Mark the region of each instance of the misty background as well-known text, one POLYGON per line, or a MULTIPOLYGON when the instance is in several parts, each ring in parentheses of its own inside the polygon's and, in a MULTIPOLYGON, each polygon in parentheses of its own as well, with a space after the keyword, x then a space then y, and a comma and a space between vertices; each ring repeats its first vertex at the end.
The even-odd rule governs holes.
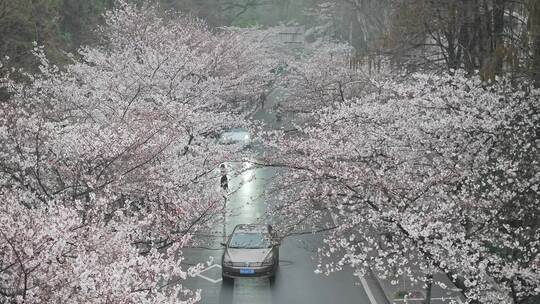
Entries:
MULTIPOLYGON (((471 73, 477 71, 486 79, 505 72, 515 78, 530 77, 538 82, 540 78, 540 6, 536 0, 462 0, 440 1, 416 0, 174 0, 154 0, 163 12, 194 15, 203 19, 212 29, 224 26, 265 28, 280 25, 299 27, 305 32, 305 42, 312 42, 322 39, 349 43, 354 49, 351 55, 351 66, 367 64, 376 68, 384 60, 394 68, 411 71, 422 69, 453 69, 462 68, 471 73)), ((103 22, 103 14, 115 5, 115 0, 0 0, 0 57, 10 56, 10 66, 32 69, 37 66, 35 58, 30 54, 33 41, 45 46, 48 57, 60 65, 70 62, 67 53, 75 52, 81 45, 92 45, 100 42, 98 28, 103 22)), ((137 3, 142 2, 137 0, 124 0, 137 3)))

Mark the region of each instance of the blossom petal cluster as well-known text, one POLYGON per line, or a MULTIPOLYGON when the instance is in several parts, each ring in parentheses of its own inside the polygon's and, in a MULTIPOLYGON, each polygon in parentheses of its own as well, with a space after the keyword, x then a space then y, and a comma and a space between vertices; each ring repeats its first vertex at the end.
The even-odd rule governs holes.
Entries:
POLYGON ((539 192, 540 174, 538 130, 540 90, 527 83, 518 84, 504 78, 490 84, 460 71, 440 74, 419 73, 404 75, 383 72, 370 74, 351 69, 332 56, 332 52, 323 50, 290 68, 285 82, 290 93, 283 107, 296 112, 295 128, 286 132, 271 132, 265 135, 272 152, 266 154, 266 161, 272 165, 288 168, 286 177, 276 181, 273 191, 280 193, 281 203, 274 212, 286 222, 315 225, 325 219, 328 210, 333 213, 336 226, 326 238, 324 247, 319 249, 321 260, 318 272, 327 273, 340 270, 350 264, 360 276, 372 269, 379 277, 394 280, 404 275, 423 282, 436 273, 444 273, 468 300, 484 303, 511 303, 514 299, 527 300, 538 294, 540 286, 540 224, 539 192))
POLYGON ((2 89, 8 91, 9 97, 0 106, 0 302, 60 303, 194 303, 200 299, 200 291, 185 289, 182 284, 189 271, 182 263, 182 248, 191 244, 191 234, 214 223, 223 201, 215 176, 211 174, 221 163, 237 156, 239 147, 220 145, 217 139, 224 130, 245 125, 245 117, 272 77, 270 62, 260 57, 259 44, 243 40, 240 33, 228 30, 212 31, 202 21, 186 16, 162 16, 157 9, 147 4, 140 7, 118 0, 116 9, 107 13, 105 26, 100 29, 103 40, 100 45, 84 47, 72 57, 73 63, 61 68, 50 63, 42 47, 36 46, 34 53, 41 62, 40 74, 25 74, 25 82, 9 75, 1 80, 2 89))

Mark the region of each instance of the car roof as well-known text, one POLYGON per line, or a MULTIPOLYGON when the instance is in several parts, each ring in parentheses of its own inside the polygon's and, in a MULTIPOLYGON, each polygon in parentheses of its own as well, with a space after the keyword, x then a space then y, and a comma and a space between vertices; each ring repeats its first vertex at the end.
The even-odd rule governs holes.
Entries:
POLYGON ((235 226, 233 233, 268 233, 270 229, 269 225, 263 224, 239 224, 235 226))

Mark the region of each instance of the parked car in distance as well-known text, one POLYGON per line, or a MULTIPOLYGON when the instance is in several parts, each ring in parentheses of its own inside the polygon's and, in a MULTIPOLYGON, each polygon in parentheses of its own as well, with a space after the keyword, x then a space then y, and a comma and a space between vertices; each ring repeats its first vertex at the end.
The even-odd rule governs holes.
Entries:
POLYGON ((227 130, 221 134, 218 140, 218 143, 224 145, 237 144, 241 144, 244 146, 249 146, 251 143, 251 138, 250 134, 248 130, 243 128, 233 128, 228 130, 227 130))
POLYGON ((270 225, 242 224, 236 226, 226 242, 222 244, 225 248, 222 258, 222 276, 224 280, 243 277, 268 277, 273 281, 279 264, 279 242, 275 234, 270 225))

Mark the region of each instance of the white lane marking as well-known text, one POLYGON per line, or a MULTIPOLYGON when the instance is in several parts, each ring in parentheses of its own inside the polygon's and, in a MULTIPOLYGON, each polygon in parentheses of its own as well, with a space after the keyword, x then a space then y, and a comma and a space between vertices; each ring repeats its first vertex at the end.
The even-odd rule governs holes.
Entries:
POLYGON ((202 278, 210 282, 215 284, 221 282, 222 280, 222 278, 217 279, 213 279, 206 276, 202 274, 204 272, 217 267, 221 269, 222 268, 221 265, 217 264, 214 264, 196 273, 195 276, 201 277, 202 278))
MULTIPOLYGON (((366 293, 371 304, 378 304, 376 301, 374 296, 367 282, 363 276, 361 278, 360 276, 360 281, 366 293)), ((329 203, 327 203, 327 208, 330 214, 333 223, 337 228, 338 224, 338 220, 337 215, 333 212, 329 203)))
POLYGON ((360 280, 362 285, 369 299, 372 304, 377 304, 377 303, 367 283, 367 282, 363 276, 359 278, 361 279, 360 280))
MULTIPOLYGON (((431 300, 437 300, 444 301, 446 300, 455 301, 458 303, 462 303, 461 299, 458 297, 440 297, 438 298, 431 298, 431 300)), ((426 299, 422 298, 408 298, 406 299, 393 299, 393 302, 405 302, 406 304, 406 301, 423 301, 426 299)))

